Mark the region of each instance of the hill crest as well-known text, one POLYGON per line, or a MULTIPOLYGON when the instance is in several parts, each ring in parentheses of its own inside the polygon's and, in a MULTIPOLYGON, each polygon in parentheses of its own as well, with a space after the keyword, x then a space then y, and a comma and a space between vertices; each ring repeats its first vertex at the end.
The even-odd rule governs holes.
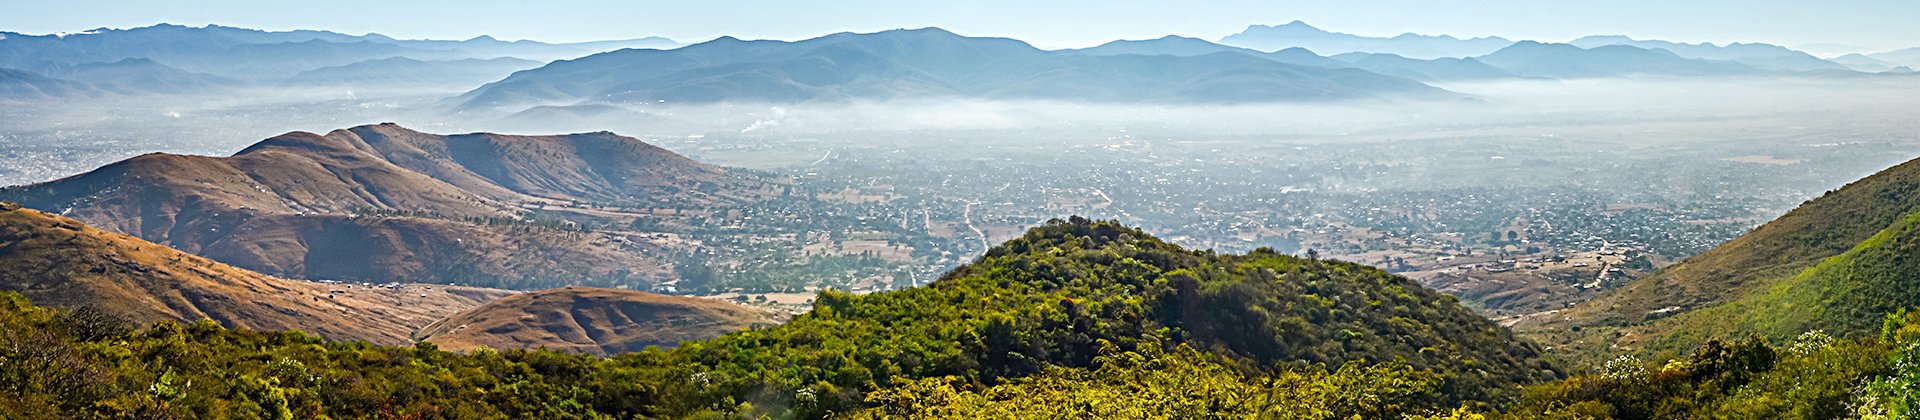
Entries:
POLYGON ((324 133, 294 132, 270 138, 228 157, 149 154, 110 164, 91 172, 39 184, 0 188, 0 200, 14 200, 29 207, 66 214, 109 230, 123 232, 243 267, 282 276, 382 282, 399 281, 456 282, 525 288, 636 276, 642 283, 667 279, 666 262, 644 252, 653 247, 641 234, 584 232, 572 223, 540 218, 539 212, 585 212, 585 218, 609 216, 569 207, 576 203, 608 203, 636 208, 722 205, 762 199, 776 192, 772 184, 755 176, 701 163, 634 139, 603 132, 552 136, 518 136, 487 134, 434 135, 383 123, 324 133))

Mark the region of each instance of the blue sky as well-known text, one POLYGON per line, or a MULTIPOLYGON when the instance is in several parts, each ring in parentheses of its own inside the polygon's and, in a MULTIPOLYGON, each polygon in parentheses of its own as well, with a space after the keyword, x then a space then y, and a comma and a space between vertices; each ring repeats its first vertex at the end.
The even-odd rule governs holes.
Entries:
POLYGON ((1789 45, 1838 43, 1878 50, 1920 46, 1920 0, 1815 1, 1811 0, 1656 0, 1580 1, 1506 0, 1269 1, 1233 0, 1209 1, 904 1, 616 1, 612 0, 468 1, 344 0, 316 1, 241 0, 0 0, 0 30, 27 33, 77 32, 98 27, 132 27, 164 22, 192 25, 215 24, 267 29, 323 29, 356 34, 373 31, 401 38, 461 39, 484 34, 504 39, 575 41, 664 36, 687 42, 727 35, 765 39, 800 39, 836 32, 938 26, 964 34, 1020 38, 1043 47, 1083 47, 1114 39, 1137 39, 1176 34, 1215 40, 1254 24, 1278 24, 1301 19, 1324 29, 1367 35, 1392 35, 1405 32, 1562 41, 1586 34, 1617 34, 1691 42, 1765 42, 1789 45))

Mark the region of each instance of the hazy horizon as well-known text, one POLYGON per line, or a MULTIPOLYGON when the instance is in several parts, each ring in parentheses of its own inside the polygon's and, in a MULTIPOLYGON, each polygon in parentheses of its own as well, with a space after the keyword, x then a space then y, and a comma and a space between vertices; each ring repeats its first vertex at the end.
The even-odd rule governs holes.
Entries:
POLYGON ((478 36, 557 43, 663 37, 690 44, 724 36, 752 39, 800 40, 838 32, 871 32, 902 28, 938 27, 966 35, 1017 38, 1047 49, 1091 47, 1108 41, 1178 35, 1215 41, 1255 25, 1278 25, 1299 20, 1328 31, 1385 38, 1405 33, 1562 42, 1589 35, 1617 35, 1691 43, 1761 42, 1792 47, 1812 45, 1864 53, 1920 47, 1920 31, 1911 30, 1910 20, 1920 16, 1920 2, 1864 1, 1837 6, 1790 1, 1669 3, 1640 1, 1569 5, 1514 0, 1486 1, 1463 7, 1407 1, 1273 3, 1236 1, 1196 5, 1130 1, 1119 3, 1052 2, 1044 4, 1005 2, 950 4, 914 2, 845 2, 827 6, 750 1, 728 7, 579 0, 542 3, 536 7, 506 2, 411 2, 398 4, 349 1, 287 6, 218 0, 197 0, 184 3, 135 3, 92 1, 16 4, 0 22, 0 30, 29 34, 77 33, 102 27, 121 29, 168 23, 199 27, 210 24, 277 31, 308 29, 354 34, 376 33, 403 39, 466 39, 478 36))

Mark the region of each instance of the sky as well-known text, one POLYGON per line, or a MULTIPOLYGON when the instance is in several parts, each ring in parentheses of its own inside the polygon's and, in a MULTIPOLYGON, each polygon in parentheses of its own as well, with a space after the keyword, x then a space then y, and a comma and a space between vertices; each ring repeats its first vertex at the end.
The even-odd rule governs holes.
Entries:
POLYGON ((318 1, 243 0, 0 0, 0 31, 37 34, 145 26, 163 22, 196 26, 211 24, 273 30, 318 29, 354 34, 375 32, 399 38, 463 39, 485 34, 498 38, 566 42, 663 36, 691 43, 726 35, 750 39, 802 39, 843 31, 863 32, 935 26, 965 35, 1014 37, 1044 48, 1086 47, 1116 39, 1146 39, 1172 34, 1215 40, 1255 24, 1277 25, 1299 19, 1326 30, 1374 36, 1389 36, 1407 32, 1467 37, 1496 35, 1514 39, 1564 41, 1584 35, 1605 34, 1688 42, 1764 42, 1784 45, 1841 44, 1876 51, 1920 46, 1920 0, 1625 0, 1603 1, 1509 0, 1347 0, 1343 1, 1229 0, 1150 1, 1136 0, 1073 1, 867 0, 852 1, 738 0, 685 1, 529 0, 340 0, 318 1))

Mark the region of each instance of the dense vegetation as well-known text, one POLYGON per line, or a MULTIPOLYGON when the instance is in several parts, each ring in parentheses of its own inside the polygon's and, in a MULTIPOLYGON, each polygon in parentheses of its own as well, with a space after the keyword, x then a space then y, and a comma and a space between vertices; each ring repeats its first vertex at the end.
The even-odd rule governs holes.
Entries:
POLYGON ((17 294, 0 292, 0 411, 8 418, 574 418, 733 417, 974 418, 1138 418, 1429 419, 1912 418, 1920 402, 1920 312, 1888 315, 1880 338, 1841 341, 1813 331, 1780 348, 1759 340, 1713 341, 1685 358, 1650 364, 1626 356, 1591 374, 1529 387, 1515 403, 1449 408, 1440 376, 1399 362, 1283 367, 1252 372, 1235 369, 1232 360, 1185 345, 1162 346, 1148 338, 1132 352, 1103 341, 1090 368, 1050 366, 1033 375, 984 385, 950 375, 901 381, 863 395, 864 409, 830 410, 818 387, 793 391, 782 405, 765 394, 715 399, 714 373, 657 350, 608 359, 546 351, 448 353, 428 344, 400 348, 325 341, 300 333, 227 330, 208 320, 184 326, 166 321, 138 331, 104 312, 86 307, 59 310, 33 307, 17 294))
POLYGON ((1316 363, 1335 365, 1358 360, 1402 360, 1416 369, 1438 372, 1448 395, 1471 400, 1493 399, 1521 384, 1554 378, 1560 374, 1536 356, 1539 350, 1446 297, 1404 278, 1362 265, 1290 257, 1261 249, 1243 256, 1185 250, 1118 223, 1077 220, 1051 223, 998 247, 926 287, 859 296, 829 291, 817 297, 814 310, 778 328, 743 332, 680 347, 676 354, 711 368, 716 385, 733 388, 733 395, 749 394, 775 383, 775 389, 810 389, 828 401, 857 401, 869 383, 889 387, 897 378, 955 376, 966 382, 991 384, 999 378, 1028 376, 1050 366, 1091 367, 1104 341, 1123 351, 1137 351, 1142 340, 1159 338, 1228 357, 1242 369, 1316 363))
POLYGON ((1436 293, 1370 267, 1280 255, 1263 249, 1242 256, 1184 250, 1118 224, 1074 219, 1037 228, 925 287, 859 296, 829 290, 816 299, 815 310, 783 325, 606 358, 542 350, 447 352, 425 343, 406 348, 321 340, 303 333, 228 330, 209 320, 187 325, 164 322, 139 330, 97 308, 37 308, 15 293, 0 294, 0 411, 21 418, 655 418, 819 417, 1019 418, 1831 418, 1843 416, 1906 418, 1920 401, 1920 313, 1888 315, 1877 338, 1835 339, 1813 331, 1780 348, 1760 339, 1712 340, 1685 357, 1650 364, 1625 356, 1594 372, 1563 380, 1522 341, 1436 293))
POLYGON ((709 412, 811 417, 889 405, 871 393, 910 393, 935 381, 968 387, 1013 386, 1015 378, 1070 380, 1076 369, 1138 369, 1143 363, 1114 364, 1131 356, 1205 364, 1220 378, 1242 382, 1238 393, 1276 381, 1301 384, 1302 394, 1268 394, 1269 401, 1293 404, 1341 401, 1342 395, 1324 394, 1362 383, 1397 391, 1365 397, 1396 399, 1390 406, 1366 405, 1364 414, 1510 398, 1520 385, 1551 379, 1560 374, 1538 358, 1536 349, 1445 297, 1400 277, 1360 265, 1291 257, 1264 250, 1238 256, 1185 250, 1124 226, 1075 218, 1035 229, 926 287, 859 296, 832 291, 819 295, 813 311, 778 327, 739 332, 666 351, 651 350, 604 359, 540 351, 447 353, 428 346, 387 348, 350 343, 325 343, 299 333, 225 331, 210 322, 184 327, 165 323, 143 331, 64 329, 70 313, 35 309, 13 297, 6 330, 12 347, 32 350, 16 354, 68 373, 11 391, 29 400, 81 390, 100 398, 59 398, 62 413, 192 410, 250 412, 255 404, 274 414, 282 403, 298 417, 386 412, 434 416, 682 416, 709 412))
POLYGON ((1717 419, 1910 419, 1920 415, 1920 346, 1920 313, 1901 312, 1885 316, 1881 336, 1854 340, 1838 340, 1818 331, 1805 332, 1784 346, 1773 346, 1758 338, 1733 341, 1715 338, 1686 357, 1659 363, 1644 363, 1628 355, 1608 363, 1600 372, 1529 388, 1522 400, 1508 409, 1507 418, 1651 419, 1690 418, 1717 419))

